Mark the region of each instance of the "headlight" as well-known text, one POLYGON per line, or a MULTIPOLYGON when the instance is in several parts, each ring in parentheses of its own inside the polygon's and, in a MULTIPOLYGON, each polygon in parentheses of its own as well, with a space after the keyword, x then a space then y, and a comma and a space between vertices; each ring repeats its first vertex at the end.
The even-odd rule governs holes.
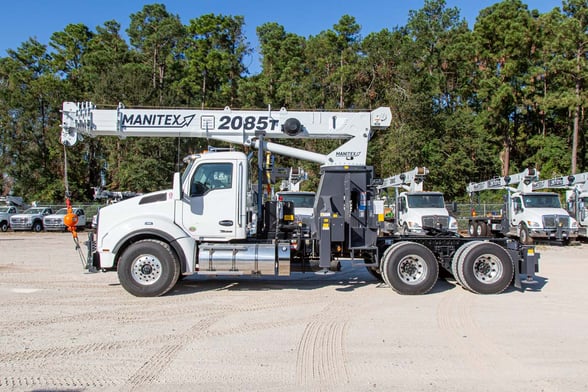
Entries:
POLYGON ((534 221, 527 221, 528 228, 529 227, 536 228, 540 228, 543 226, 539 223, 534 221))
POLYGON ((421 225, 420 224, 416 222, 408 221, 408 226, 412 229, 421 229, 421 225))
POLYGON ((457 230, 458 228, 458 224, 456 219, 450 218, 449 226, 450 230, 457 230))
POLYGON ((574 218, 570 218, 570 225, 572 229, 578 229, 578 223, 574 218))

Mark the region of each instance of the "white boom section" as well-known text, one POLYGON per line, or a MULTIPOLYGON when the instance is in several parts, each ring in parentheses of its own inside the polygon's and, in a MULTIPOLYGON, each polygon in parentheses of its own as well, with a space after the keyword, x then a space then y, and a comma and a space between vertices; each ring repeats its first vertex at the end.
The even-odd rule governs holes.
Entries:
POLYGON ((580 187, 582 185, 588 184, 588 172, 576 174, 565 176, 561 176, 555 177, 550 179, 537 181, 533 183, 533 189, 539 189, 572 188, 576 186, 580 187))
POLYGON ((366 161, 368 143, 372 130, 388 128, 391 122, 391 108, 381 107, 369 112, 351 112, 289 111, 283 108, 278 111, 266 110, 232 110, 228 107, 223 110, 167 109, 128 109, 121 105, 115 110, 98 109, 91 103, 63 102, 61 142, 67 146, 75 145, 81 135, 96 136, 109 135, 123 138, 135 136, 150 137, 193 137, 206 138, 258 148, 262 140, 267 151, 319 163, 323 165, 365 165, 366 161), (326 155, 264 141, 259 134, 268 139, 282 138, 347 139, 342 145, 326 155))
POLYGON ((531 192, 533 188, 533 183, 537 181, 539 177, 539 172, 532 168, 527 168, 523 172, 503 177, 497 177, 483 182, 467 184, 467 192, 470 194, 484 190, 499 189, 505 189, 512 185, 519 184, 518 191, 525 192, 531 192))
POLYGON ((382 180, 382 185, 378 185, 378 189, 391 188, 391 187, 398 188, 402 188, 410 192, 421 192, 423 189, 423 184, 425 177, 429 174, 429 170, 424 167, 415 167, 415 169, 396 175, 386 178, 382 180))

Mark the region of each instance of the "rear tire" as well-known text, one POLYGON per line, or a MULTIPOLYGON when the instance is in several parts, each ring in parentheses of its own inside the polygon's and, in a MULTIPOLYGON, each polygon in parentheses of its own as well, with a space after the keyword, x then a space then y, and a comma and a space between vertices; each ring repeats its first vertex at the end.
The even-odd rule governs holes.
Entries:
POLYGON ((480 294, 497 294, 503 292, 510 284, 513 278, 514 270, 513 262, 510 256, 506 250, 497 244, 489 242, 475 242, 469 246, 460 254, 457 266, 458 274, 463 283, 464 287, 473 292, 480 294))
POLYGON ((451 271, 456 282, 463 287, 467 289, 467 288, 460 275, 459 274, 460 267, 459 266, 461 256, 466 249, 475 244, 479 243, 479 241, 473 241, 467 243, 459 248, 457 250, 453 256, 452 260, 451 271))
POLYGON ((123 253, 119 261, 117 268, 120 283, 130 294, 140 297, 154 297, 163 295, 167 292, 175 285, 179 278, 180 272, 180 268, 178 260, 168 244, 158 240, 152 240, 148 239, 139 241, 129 246, 123 253))
POLYGON ((476 236, 479 237, 485 237, 487 234, 487 226, 485 222, 477 222, 476 227, 476 236))
POLYGON ((383 264, 381 269, 384 279, 394 291, 406 295, 416 295, 428 293, 435 284, 438 278, 439 270, 439 266, 433 253, 425 246, 417 243, 409 242, 399 242, 386 252, 383 260, 383 264))
POLYGON ((475 222, 471 221, 470 221, 468 225, 468 232, 470 237, 476 237, 476 226, 475 222))

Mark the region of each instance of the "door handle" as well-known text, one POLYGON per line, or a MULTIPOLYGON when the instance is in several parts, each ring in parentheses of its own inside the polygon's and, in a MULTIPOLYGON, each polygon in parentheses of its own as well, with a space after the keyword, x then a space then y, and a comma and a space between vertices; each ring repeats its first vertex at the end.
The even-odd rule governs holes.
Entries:
POLYGON ((232 220, 221 220, 220 222, 219 220, 219 225, 224 226, 233 226, 233 224, 234 224, 232 220))

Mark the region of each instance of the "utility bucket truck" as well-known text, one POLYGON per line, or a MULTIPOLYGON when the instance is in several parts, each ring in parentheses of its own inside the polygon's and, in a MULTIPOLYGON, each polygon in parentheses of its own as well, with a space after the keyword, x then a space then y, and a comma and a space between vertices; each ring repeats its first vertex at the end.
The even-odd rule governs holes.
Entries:
POLYGON ((503 209, 499 214, 478 215, 472 208, 472 215, 469 219, 469 232, 472 237, 499 236, 509 236, 518 238, 522 244, 532 244, 534 239, 556 240, 565 243, 576 238, 578 233, 578 224, 562 207, 557 193, 549 192, 533 192, 533 185, 539 179, 539 172, 530 167, 523 172, 478 183, 471 183, 466 187, 472 201, 477 193, 486 190, 506 190, 503 209), (509 186, 518 184, 517 189, 509 186))
POLYGON ((391 200, 393 217, 386 219, 385 232, 403 234, 401 235, 434 233, 445 231, 456 233, 458 228, 457 220, 450 215, 445 205, 445 201, 441 192, 422 191, 424 180, 430 171, 424 167, 416 167, 415 169, 383 179, 378 189, 394 188, 394 194, 391 200))
POLYGON ((89 233, 86 268, 90 270, 117 271, 121 285, 135 296, 159 296, 169 291, 183 275, 194 274, 220 276, 287 276, 294 271, 330 274, 340 270, 339 258, 352 258, 352 265, 365 268, 400 294, 425 294, 436 284, 440 267, 449 271, 462 286, 471 291, 485 294, 502 292, 512 283, 521 289, 523 283, 533 283, 539 256, 532 248, 507 239, 477 241, 452 234, 441 236, 380 236, 385 202, 377 197, 377 186, 383 183, 375 177, 372 166, 366 166, 367 145, 373 131, 390 127, 391 115, 390 108, 379 108, 370 112, 298 112, 282 109, 278 111, 208 110, 125 109, 121 104, 116 110, 101 110, 88 103, 80 104, 65 102, 62 115, 62 143, 72 147, 81 135, 200 137, 258 148, 256 166, 252 155, 232 150, 189 155, 184 173, 174 175, 172 189, 145 194, 99 209, 96 233, 89 233), (266 151, 316 162, 322 166, 310 230, 302 223, 294 222, 294 203, 264 198, 263 183, 266 151), (343 139, 342 144, 326 155, 285 146, 268 139, 343 139), (301 240, 307 232, 312 246, 301 240))
POLYGON ((566 189, 566 209, 572 218, 576 219, 578 226, 578 237, 583 238, 588 238, 588 172, 572 175, 565 176, 560 176, 545 180, 540 180, 532 184, 534 189, 566 189))

